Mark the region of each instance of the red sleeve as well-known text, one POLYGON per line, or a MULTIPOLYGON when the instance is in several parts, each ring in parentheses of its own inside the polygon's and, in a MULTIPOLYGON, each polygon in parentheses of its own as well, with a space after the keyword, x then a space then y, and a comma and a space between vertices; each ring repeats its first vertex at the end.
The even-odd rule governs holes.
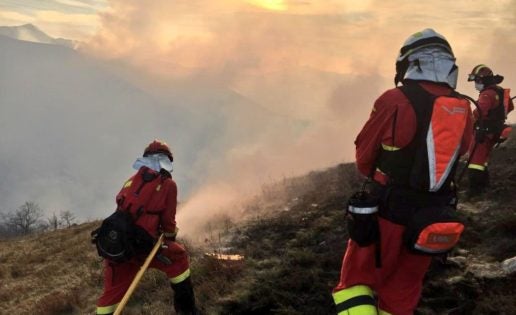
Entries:
POLYGON ((358 170, 365 176, 369 176, 374 171, 375 165, 381 146, 384 135, 388 129, 389 131, 393 122, 393 118, 397 108, 397 105, 391 100, 393 92, 389 90, 377 99, 375 103, 372 111, 368 120, 358 135, 355 141, 356 149, 356 162, 358 170))
POLYGON ((498 102, 496 98, 498 93, 494 90, 492 89, 488 89, 483 91, 479 94, 478 102, 478 106, 481 112, 481 113, 482 118, 487 118, 489 110, 490 110, 498 105, 498 102))
POLYGON ((165 233, 165 237, 171 237, 172 235, 175 236, 176 232, 176 223, 175 219, 177 203, 177 187, 176 183, 171 179, 170 182, 166 204, 166 209, 162 213, 160 217, 160 222, 161 228, 163 233, 165 233))

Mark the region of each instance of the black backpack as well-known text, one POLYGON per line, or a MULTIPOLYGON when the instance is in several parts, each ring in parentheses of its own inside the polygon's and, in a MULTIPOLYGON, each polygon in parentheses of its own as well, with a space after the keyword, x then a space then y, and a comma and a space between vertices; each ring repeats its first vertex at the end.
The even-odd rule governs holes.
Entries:
POLYGON ((136 256, 147 255, 153 248, 155 240, 152 236, 148 234, 146 230, 135 224, 132 215, 127 211, 117 210, 103 221, 100 227, 91 233, 92 241, 96 246, 99 256, 103 257, 117 263, 125 262, 136 256))

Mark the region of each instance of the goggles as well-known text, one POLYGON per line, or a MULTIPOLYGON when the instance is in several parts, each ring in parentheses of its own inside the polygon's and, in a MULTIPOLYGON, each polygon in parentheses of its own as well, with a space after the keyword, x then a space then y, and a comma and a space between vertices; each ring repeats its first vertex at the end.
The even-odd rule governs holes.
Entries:
POLYGON ((483 83, 483 81, 484 77, 481 77, 474 74, 469 74, 468 77, 468 81, 475 81, 477 83, 483 83))

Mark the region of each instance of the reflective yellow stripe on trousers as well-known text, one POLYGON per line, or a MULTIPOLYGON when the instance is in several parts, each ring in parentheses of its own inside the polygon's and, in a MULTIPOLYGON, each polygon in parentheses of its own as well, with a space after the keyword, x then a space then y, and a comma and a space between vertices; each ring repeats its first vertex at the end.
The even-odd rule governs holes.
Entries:
POLYGON ((373 293, 371 289, 364 285, 357 285, 333 293, 333 298, 336 305, 337 313, 339 315, 377 315, 376 302, 373 297, 373 293))
POLYGON ((469 163, 468 168, 472 169, 481 170, 479 171, 484 171, 486 167, 484 165, 474 164, 470 164, 469 163))
POLYGON ((110 314, 114 313, 115 310, 118 305, 118 303, 113 305, 107 306, 97 307, 96 314, 100 314, 98 315, 105 314, 110 314))
POLYGON ((170 281, 174 284, 177 284, 183 281, 189 277, 190 275, 190 269, 187 269, 186 271, 179 275, 175 277, 171 278, 170 277, 170 281))

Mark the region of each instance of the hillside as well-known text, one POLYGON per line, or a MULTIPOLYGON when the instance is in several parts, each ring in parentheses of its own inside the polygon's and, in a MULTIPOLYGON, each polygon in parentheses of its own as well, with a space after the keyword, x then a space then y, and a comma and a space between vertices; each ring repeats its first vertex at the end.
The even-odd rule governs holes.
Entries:
MULTIPOLYGON (((241 223, 221 222, 218 235, 201 246, 189 246, 192 256, 192 273, 200 306, 205 314, 334 314, 330 291, 338 280, 341 261, 347 238, 343 210, 347 198, 360 181, 353 165, 348 164, 310 173, 305 176, 281 181, 263 188, 262 195, 258 196, 243 209, 242 216, 249 218, 241 223), (239 254, 246 258, 241 262, 229 262, 213 259, 203 254, 214 249, 221 252, 239 254)), ((516 142, 513 138, 508 144, 496 150, 491 161, 491 189, 484 197, 464 201, 460 206, 460 212, 467 223, 467 229, 458 247, 445 263, 436 260, 431 267, 417 314, 431 315, 444 314, 516 314, 516 275, 505 275, 500 268, 500 262, 516 255, 516 201, 511 194, 516 188, 516 142)), ((0 309, 7 314, 93 314, 96 296, 100 293, 102 284, 101 263, 89 241, 89 233, 99 222, 95 222, 12 241, 0 241, 0 309)), ((125 314, 171 314, 171 290, 166 279, 157 272, 148 272, 131 300, 125 314)))
POLYGON ((167 141, 173 150, 177 166, 174 171, 174 177, 181 185, 181 195, 183 199, 211 178, 228 176, 229 163, 240 157, 242 146, 263 143, 263 137, 296 129, 295 121, 277 115, 259 107, 256 103, 224 87, 201 86, 194 82, 168 82, 166 95, 144 89, 113 69, 108 62, 61 45, 16 40, 1 34, 7 29, 0 27, 0 135, 10 135, 0 139, 2 150, 0 161, 3 179, 0 183, 1 211, 12 210, 28 198, 37 200, 43 209, 74 209, 80 219, 102 217, 112 206, 113 196, 128 174, 135 159, 149 142, 156 138, 167 141))
MULTIPOLYGON (((338 278, 347 235, 343 210, 348 196, 360 183, 353 165, 340 165, 329 170, 311 173, 304 177, 290 180, 265 193, 279 202, 274 206, 263 206, 275 215, 254 220, 234 234, 229 242, 234 251, 246 255, 248 268, 235 280, 231 289, 210 304, 218 305, 207 313, 234 314, 335 314, 330 293, 338 278)), ((491 160, 491 188, 485 196, 466 200, 464 189, 460 190, 461 203, 459 207, 460 214, 467 223, 465 234, 459 245, 445 262, 435 259, 425 282, 423 297, 416 313, 423 315, 460 314, 516 314, 516 289, 513 284, 516 279, 516 274, 507 275, 502 272, 500 261, 516 256, 516 201, 511 194, 516 188, 516 140, 512 140, 495 151, 491 160)), ((467 187, 467 176, 465 176, 461 187, 467 187)))

